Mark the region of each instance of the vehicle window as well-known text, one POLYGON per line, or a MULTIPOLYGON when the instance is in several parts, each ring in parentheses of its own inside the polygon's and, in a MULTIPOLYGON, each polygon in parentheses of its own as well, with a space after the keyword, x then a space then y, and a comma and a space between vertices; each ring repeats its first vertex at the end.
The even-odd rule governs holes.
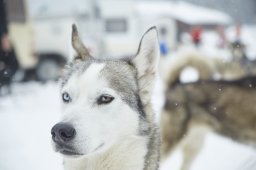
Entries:
POLYGON ((117 19, 105 19, 105 31, 109 33, 123 33, 127 31, 127 21, 125 19, 119 18, 115 18, 117 19))

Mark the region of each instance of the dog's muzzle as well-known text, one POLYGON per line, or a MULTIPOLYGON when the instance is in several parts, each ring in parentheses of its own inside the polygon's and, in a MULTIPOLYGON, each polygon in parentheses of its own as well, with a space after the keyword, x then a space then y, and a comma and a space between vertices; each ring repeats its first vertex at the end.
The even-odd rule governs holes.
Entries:
POLYGON ((71 141, 75 136, 76 132, 74 128, 70 125, 65 123, 59 123, 55 125, 51 130, 52 138, 55 143, 61 144, 65 144, 67 142, 71 141))
POLYGON ((74 128, 69 124, 65 123, 57 123, 51 130, 52 140, 54 141, 55 145, 56 151, 58 151, 64 154, 71 155, 75 154, 75 153, 71 147, 70 148, 70 143, 74 138, 76 134, 76 132, 74 128))

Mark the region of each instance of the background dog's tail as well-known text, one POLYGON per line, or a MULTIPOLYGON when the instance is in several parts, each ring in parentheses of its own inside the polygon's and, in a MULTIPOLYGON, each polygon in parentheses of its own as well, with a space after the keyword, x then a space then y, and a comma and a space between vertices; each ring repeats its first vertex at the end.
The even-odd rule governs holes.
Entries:
POLYGON ((197 71, 198 75, 198 79, 204 79, 204 80, 208 79, 212 79, 216 70, 215 66, 216 66, 215 60, 206 56, 195 50, 191 49, 187 49, 178 54, 173 59, 172 57, 171 61, 166 64, 166 61, 162 60, 162 64, 163 64, 160 69, 162 73, 160 74, 162 75, 166 85, 170 87, 171 87, 180 82, 180 78, 182 73, 186 68, 191 67, 195 69, 197 71))
MULTIPOLYGON (((161 58, 160 65, 160 76, 161 74, 164 81, 165 91, 164 97, 165 95, 165 103, 171 103, 174 101, 168 101, 172 99, 170 99, 169 94, 173 93, 175 89, 177 93, 175 93, 177 101, 182 101, 180 102, 184 104, 186 101, 182 88, 172 89, 174 86, 180 82, 181 75, 184 70, 188 67, 192 67, 196 70, 198 75, 197 79, 201 79, 207 80, 212 79, 215 73, 216 67, 215 69, 216 64, 214 59, 208 57, 195 50, 191 49, 183 49, 182 52, 171 58, 161 58)), ((161 114, 161 119, 160 121, 162 141, 161 148, 162 159, 164 160, 170 152, 176 145, 185 133, 186 129, 185 124, 189 119, 187 116, 186 111, 184 111, 185 107, 180 104, 176 111, 172 112, 174 110, 164 107, 161 114)), ((186 77, 190 76, 190 74, 185 76, 186 77)))

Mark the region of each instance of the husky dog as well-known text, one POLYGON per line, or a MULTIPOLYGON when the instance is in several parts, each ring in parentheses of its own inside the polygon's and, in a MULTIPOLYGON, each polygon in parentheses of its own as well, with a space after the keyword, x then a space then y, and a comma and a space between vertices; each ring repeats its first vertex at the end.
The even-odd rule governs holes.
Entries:
MULTIPOLYGON (((184 153, 184 159, 182 167, 182 170, 189 170, 194 159, 202 147, 205 135, 211 131, 230 138, 238 142, 244 143, 252 146, 256 146, 256 128, 255 124, 256 120, 256 107, 255 103, 256 99, 256 77, 252 76, 248 77, 244 77, 236 80, 212 80, 211 74, 209 74, 208 80, 204 77, 196 82, 190 83, 183 83, 179 82, 179 75, 182 69, 187 65, 199 66, 203 63, 194 64, 198 61, 194 60, 192 63, 188 61, 176 66, 178 68, 172 68, 172 72, 170 72, 170 78, 167 84, 168 86, 165 93, 165 99, 166 99, 161 119, 161 125, 163 141, 163 145, 161 147, 161 151, 163 158, 167 155, 177 146, 181 146, 184 153)), ((205 75, 205 73, 212 73, 205 67, 200 67, 199 71, 199 75, 205 75)))
POLYGON ((79 38, 76 26, 72 26, 72 44, 78 55, 67 68, 65 74, 62 78, 62 86, 61 91, 63 103, 63 111, 62 120, 52 128, 51 132, 54 148, 64 156, 64 166, 65 170, 157 170, 159 166, 160 139, 158 128, 154 120, 154 116, 151 104, 151 95, 153 87, 159 55, 159 48, 156 28, 153 27, 148 30, 141 39, 137 53, 134 58, 115 60, 101 60, 92 57, 79 38))

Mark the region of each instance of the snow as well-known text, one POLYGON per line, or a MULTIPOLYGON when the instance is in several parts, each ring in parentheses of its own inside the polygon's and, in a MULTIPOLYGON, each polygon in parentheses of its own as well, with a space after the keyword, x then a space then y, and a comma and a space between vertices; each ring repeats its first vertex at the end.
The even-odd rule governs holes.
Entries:
MULTIPOLYGON (((255 151, 251 148, 244 145, 239 144, 226 138, 210 133, 206 138, 206 140, 204 144, 204 148, 205 148, 196 159, 194 165, 192 166, 192 170, 202 169, 213 170, 231 170, 235 169, 246 170, 245 165, 242 165, 248 163, 248 164, 253 163, 255 163, 256 159, 254 158, 256 155, 255 151), (210 150, 212 152, 206 152, 210 150)), ((255 167, 250 167, 255 170, 255 167)))
POLYGON ((191 67, 188 67, 184 68, 182 72, 181 71, 180 80, 182 83, 195 82, 198 80, 199 80, 199 74, 198 72, 195 68, 191 67))
MULTIPOLYGON (((243 25, 241 28, 241 34, 240 39, 246 46, 246 52, 249 59, 256 59, 256 42, 255 44, 256 36, 256 25, 243 25)), ((228 28, 226 32, 227 38, 231 42, 235 40, 236 36, 235 35, 236 33, 235 28, 236 30, 235 26, 232 26, 228 28)))
POLYGON ((211 58, 216 58, 221 59, 224 61, 231 61, 232 59, 231 51, 229 49, 225 48, 218 48, 218 45, 220 41, 219 35, 214 31, 210 31, 206 30, 202 33, 202 43, 199 49, 202 53, 211 58))
MULTIPOLYGON (((202 53, 206 56, 211 58, 215 58, 222 59, 224 63, 232 60, 232 56, 231 51, 227 48, 229 48, 227 43, 226 47, 227 46, 226 48, 218 48, 218 46, 220 42, 220 38, 217 32, 216 31, 208 30, 204 30, 202 33, 202 42, 199 48, 196 48, 202 53)), ((241 42, 245 44, 246 48, 245 48, 248 59, 252 60, 256 60, 256 42, 255 44, 256 36, 256 25, 243 25, 241 29, 241 34, 240 38, 241 42)), ((228 43, 234 42, 236 39, 236 35, 235 26, 231 26, 226 29, 225 34, 228 43)), ((190 48, 193 46, 193 45, 190 39, 191 38, 189 34, 183 32, 182 36, 183 40, 182 42, 190 48)))
POLYGON ((160 16, 170 17, 174 19, 179 20, 185 23, 193 25, 204 24, 219 24, 224 25, 228 24, 232 22, 232 18, 223 12, 216 10, 194 5, 186 2, 179 1, 175 2, 159 1, 156 2, 152 1, 139 1, 137 5, 137 8, 138 12, 145 15, 160 16))
MULTIPOLYGON (((192 25, 197 24, 228 24, 232 22, 231 17, 224 13, 217 10, 211 9, 204 7, 194 5, 190 3, 178 1, 179 2, 155 1, 134 1, 135 9, 138 13, 143 14, 155 16, 159 16, 159 15, 171 17, 192 25)), ((80 15, 87 15, 91 12, 93 4, 98 2, 93 1, 73 0, 75 1, 65 0, 54 0, 56 1, 48 0, 41 1, 35 0, 28 0, 28 7, 30 15, 34 18, 58 17, 80 15), (62 4, 60 9, 55 7, 60 5, 58 4, 62 4)), ((115 1, 106 1, 110 4, 114 2, 115 1)), ((121 3, 125 3, 129 1, 125 1, 124 1, 121 3)), ((99 1, 98 4, 102 2, 99 1)), ((105 9, 100 9, 103 11, 105 9)), ((130 1, 132 3, 133 1, 130 1)))
POLYGON ((47 84, 30 83, 26 84, 19 84, 14 86, 13 94, 12 95, 0 98, 0 115, 1 119, 0 132, 1 136, 0 145, 1 154, 0 155, 0 170, 44 170, 48 169, 61 170, 61 159, 59 155, 53 152, 51 145, 51 140, 50 129, 57 121, 60 114, 60 106, 58 98, 58 89, 56 84, 47 84))
POLYGON ((55 1, 49 0, 27 0, 27 3, 30 16, 34 19, 45 18, 60 17, 64 17, 78 15, 85 15, 89 13, 90 11, 90 5, 88 5, 88 2, 81 0, 71 0, 73 1, 67 0, 53 0, 55 1), (61 3, 61 7, 59 7, 60 5, 61 3))
MULTIPOLYGON (((50 129, 58 120, 61 111, 60 107, 59 88, 58 84, 52 83, 43 84, 32 82, 33 83, 15 84, 13 88, 13 93, 8 96, 0 97, 0 114, 1 118, 0 131, 1 136, 0 145, 1 154, 0 155, 0 170, 62 170, 62 163, 61 156, 53 151, 51 145, 51 140, 50 129)), ((244 170, 248 169, 241 167, 242 165, 247 166, 252 165, 256 162, 255 158, 256 154, 252 148, 234 142, 229 139, 210 133, 207 137, 202 151, 196 159, 191 170, 225 170, 230 169, 239 170, 239 167, 244 170)), ((181 150, 178 148, 162 165, 161 170, 178 170, 182 163, 183 156, 181 150)), ((159 110, 163 103, 163 96, 161 93, 162 86, 160 78, 158 78, 156 88, 154 101, 156 110, 159 110)))
MULTIPOLYGON (((195 159, 192 165, 191 170, 247 170, 251 170, 255 169, 256 157, 255 159, 256 154, 254 150, 248 146, 242 145, 228 139, 212 133, 209 133, 206 138, 203 148, 199 155, 195 159)), ((179 170, 182 164, 183 156, 181 149, 177 148, 171 156, 169 156, 167 160, 161 165, 161 170, 179 170)))

